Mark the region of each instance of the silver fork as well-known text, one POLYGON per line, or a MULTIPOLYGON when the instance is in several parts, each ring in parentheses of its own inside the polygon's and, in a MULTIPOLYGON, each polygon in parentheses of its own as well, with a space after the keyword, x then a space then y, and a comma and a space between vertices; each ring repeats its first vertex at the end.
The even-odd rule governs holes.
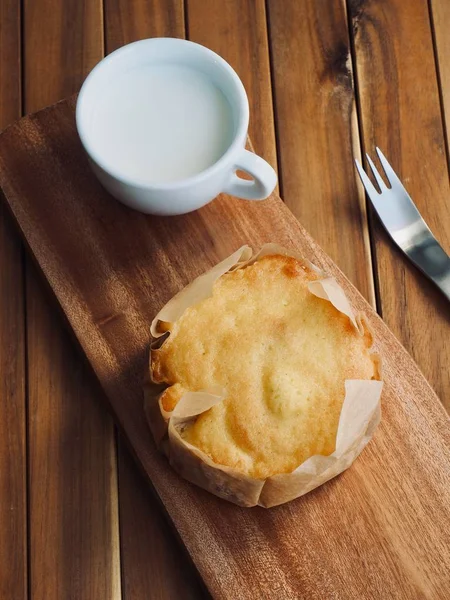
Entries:
POLYGON ((379 148, 377 146, 376 150, 390 187, 386 185, 368 154, 366 156, 374 177, 379 187, 380 193, 376 189, 358 161, 355 161, 358 172, 364 187, 383 225, 395 243, 422 272, 433 281, 446 297, 450 300, 450 258, 440 245, 423 219, 413 201, 389 163, 379 148))

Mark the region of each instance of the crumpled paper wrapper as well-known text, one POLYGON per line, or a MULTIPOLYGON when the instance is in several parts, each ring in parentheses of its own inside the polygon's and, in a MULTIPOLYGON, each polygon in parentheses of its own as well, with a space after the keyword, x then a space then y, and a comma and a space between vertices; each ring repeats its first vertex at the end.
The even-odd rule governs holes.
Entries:
MULTIPOLYGON (((174 469, 184 478, 218 496, 241 506, 249 507, 257 505, 269 508, 287 502, 305 494, 339 474, 349 467, 370 440, 380 420, 382 382, 378 380, 346 380, 345 385, 345 396, 338 426, 335 452, 328 456, 316 455, 309 458, 291 473, 274 475, 264 480, 254 479, 226 466, 215 463, 202 451, 189 443, 182 437, 183 429, 199 415, 226 398, 226 390, 220 388, 186 393, 170 414, 165 411, 159 401, 161 386, 156 390, 150 386, 146 391, 145 409, 148 422, 158 448, 165 453, 174 469)), ((356 330, 362 335, 367 331, 367 324, 362 316, 355 316, 343 290, 334 279, 294 252, 289 251, 275 244, 266 244, 254 257, 250 246, 244 246, 210 270, 196 279, 168 302, 161 310, 151 324, 151 332, 154 339, 151 352, 157 352, 164 342, 171 325, 179 319, 187 308, 202 301, 211 295, 214 282, 224 274, 249 265, 269 254, 280 254, 297 258, 319 275, 319 279, 308 284, 311 293, 330 302, 341 312, 347 315, 356 330)), ((374 352, 372 357, 380 379, 380 359, 374 352)))

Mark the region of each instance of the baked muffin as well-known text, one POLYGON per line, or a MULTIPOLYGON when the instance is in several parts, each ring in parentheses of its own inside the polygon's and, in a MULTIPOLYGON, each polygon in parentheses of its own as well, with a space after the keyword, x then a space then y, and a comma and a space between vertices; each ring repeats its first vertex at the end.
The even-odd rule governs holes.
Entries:
POLYGON ((171 412, 185 393, 222 387, 227 391, 225 399, 200 415, 183 429, 182 438, 206 454, 216 464, 229 467, 246 476, 262 480, 274 475, 290 473, 311 456, 318 455, 328 456, 335 451, 338 425, 345 394, 345 381, 379 379, 376 362, 370 353, 373 336, 364 328, 362 333, 356 329, 348 317, 334 307, 332 303, 311 293, 307 285, 319 278, 316 272, 294 257, 275 254, 266 256, 247 266, 222 275, 214 284, 211 296, 188 308, 176 322, 167 326, 170 333, 160 348, 151 352, 151 374, 154 382, 168 384, 160 399, 160 405, 167 414, 171 412))

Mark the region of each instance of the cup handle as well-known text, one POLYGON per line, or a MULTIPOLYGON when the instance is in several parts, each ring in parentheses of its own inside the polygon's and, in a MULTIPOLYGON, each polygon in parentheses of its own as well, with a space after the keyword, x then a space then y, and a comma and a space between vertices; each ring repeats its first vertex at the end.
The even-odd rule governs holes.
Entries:
POLYGON ((228 194, 247 200, 262 200, 267 198, 273 191, 277 182, 277 176, 274 170, 264 159, 249 151, 243 149, 241 154, 235 163, 235 169, 230 178, 223 191, 228 194), (247 172, 254 180, 247 180, 240 178, 235 174, 238 169, 247 172))

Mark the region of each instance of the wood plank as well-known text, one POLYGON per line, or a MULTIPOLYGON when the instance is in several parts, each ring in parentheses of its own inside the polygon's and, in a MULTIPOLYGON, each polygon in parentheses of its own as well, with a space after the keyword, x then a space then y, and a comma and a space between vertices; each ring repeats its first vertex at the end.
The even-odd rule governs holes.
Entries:
POLYGON ((443 111, 443 118, 447 143, 447 155, 449 151, 448 142, 450 138, 450 65, 448 59, 450 55, 450 39, 448 32, 450 25, 450 3, 446 0, 430 0, 430 14, 433 33, 436 64, 437 71, 439 78, 439 86, 442 102, 441 107, 443 111))
POLYGON ((106 52, 109 53, 121 46, 138 40, 153 37, 185 37, 184 14, 183 0, 134 0, 131 8, 128 0, 105 0, 105 42, 106 52))
POLYGON ((249 130, 255 150, 277 169, 277 162, 269 57, 266 17, 264 0, 257 0, 253 2, 246 0, 229 0, 225 3, 218 0, 207 2, 200 0, 187 0, 186 6, 187 28, 187 35, 190 40, 207 46, 225 58, 236 71, 242 80, 249 98, 250 110, 250 125, 249 130))
POLYGON ((211 592, 218 598, 273 598, 446 598, 450 560, 449 520, 450 508, 450 432, 448 415, 410 357, 354 288, 276 196, 263 203, 250 203, 222 196, 196 213, 172 219, 150 217, 130 210, 111 199, 91 174, 75 132, 73 98, 27 119, 0 136, 0 183, 23 233, 69 319, 77 337, 106 392, 113 411, 159 495, 211 592), (382 423, 367 450, 344 475, 306 496, 274 510, 240 509, 188 484, 175 474, 154 447, 143 413, 142 381, 148 367, 149 323, 160 306, 187 282, 246 241, 256 247, 269 239, 299 251, 340 280, 356 309, 366 311, 384 360, 385 386, 382 423))
MULTIPOLYGON (((119 442, 118 463, 122 582, 124 599, 143 598, 174 599, 203 598, 203 591, 200 585, 198 576, 180 543, 167 523, 166 515, 150 490, 148 484, 133 464, 128 451, 123 444, 119 442)), ((105 43, 108 52, 113 51, 120 46, 143 38, 157 36, 184 37, 184 19, 183 2, 179 0, 168 2, 159 0, 134 2, 132 11, 129 4, 124 0, 106 0, 105 5, 106 38, 105 43)))
POLYGON ((183 546, 174 538, 174 534, 146 479, 142 475, 125 444, 119 442, 119 453, 120 519, 123 595, 124 599, 142 598, 163 600, 168 599, 199 600, 208 596, 183 546))
MULTIPOLYGON (((0 546, 0 598, 11 598, 24 599, 27 595, 26 438, 25 358, 24 295, 22 259, 22 245, 5 203, 0 196, 0 418, 0 521, 1 525, 0 546)), ((20 6, 15 0, 0 0, 0 131, 21 115, 21 95, 20 6)))
MULTIPOLYGON (((117 484, 114 427, 99 400, 101 394, 87 367, 75 353, 74 346, 44 288, 41 279, 34 266, 27 263, 27 295, 29 394, 30 588, 32 598, 50 600, 54 598, 106 598, 117 599, 121 598, 117 484)), ((24 9, 25 59, 25 110, 33 111, 79 88, 81 81, 103 54, 102 1, 83 3, 75 0, 62 3, 52 0, 25 0, 24 9)))
POLYGON ((81 84, 87 74, 103 56, 103 12, 101 0, 94 0, 86 3, 69 0, 62 3, 57 0, 24 0, 25 73, 24 92, 26 112, 37 110, 79 90, 81 84))
POLYGON ((269 27, 282 195, 287 205, 324 249, 370 302, 374 305, 374 295, 370 249, 364 195, 356 185, 353 158, 360 155, 352 69, 345 3, 340 0, 333 0, 327 3, 327 11, 315 0, 300 2, 293 0, 280 1, 268 0, 269 27))
MULTIPOLYGON (((450 253, 450 220, 442 216, 448 214, 448 200, 450 191, 441 112, 427 0, 415 0, 405 3, 401 0, 393 0, 388 3, 372 3, 350 2, 350 14, 353 26, 364 148, 373 155, 376 145, 381 148, 414 200, 422 215, 445 249, 450 253)), ((379 287, 380 305, 384 320, 412 355, 446 407, 450 410, 450 322, 447 302, 428 280, 422 276, 394 246, 375 217, 373 231, 379 287)))
POLYGON ((30 327, 28 333, 30 376, 29 395, 29 415, 30 561, 30 589, 33 598, 44 600, 66 598, 121 598, 117 495, 117 476, 113 440, 113 427, 99 400, 101 394, 86 366, 80 359, 62 326, 61 317, 56 318, 54 304, 43 292, 40 277, 34 270, 27 277, 28 291, 27 306, 30 327))

